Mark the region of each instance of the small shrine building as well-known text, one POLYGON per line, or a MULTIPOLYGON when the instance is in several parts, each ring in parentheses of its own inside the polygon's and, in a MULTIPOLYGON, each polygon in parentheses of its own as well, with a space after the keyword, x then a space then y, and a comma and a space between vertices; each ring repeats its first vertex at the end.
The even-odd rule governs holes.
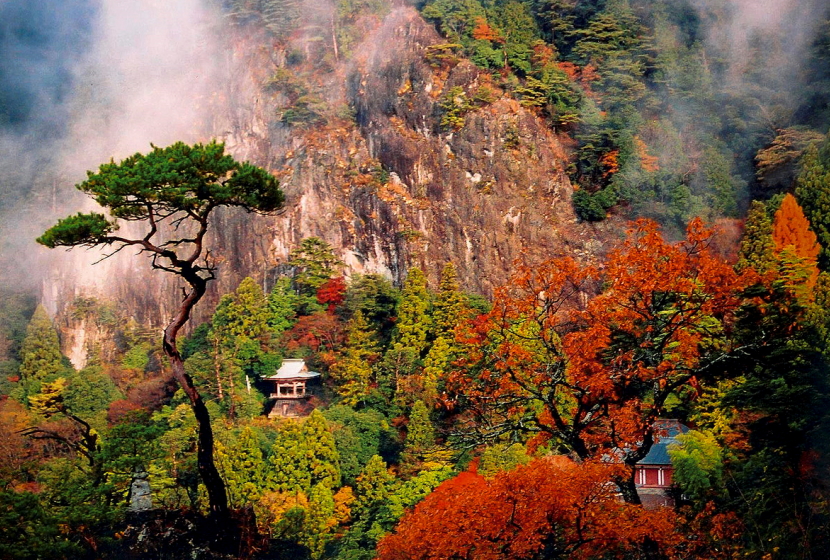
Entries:
POLYGON ((635 481, 639 495, 644 507, 650 508, 673 505, 673 501, 668 492, 672 484, 673 467, 668 451, 669 445, 678 445, 677 436, 689 431, 688 427, 676 420, 670 419, 661 419, 656 421, 655 426, 661 433, 659 439, 652 447, 647 456, 635 465, 635 481))
POLYGON ((314 408, 309 401, 320 378, 320 373, 311 371, 310 372, 303 359, 285 359, 275 375, 261 378, 264 382, 273 383, 273 390, 268 398, 274 400, 273 405, 268 413, 268 418, 281 417, 286 417, 290 418, 307 416, 314 408))

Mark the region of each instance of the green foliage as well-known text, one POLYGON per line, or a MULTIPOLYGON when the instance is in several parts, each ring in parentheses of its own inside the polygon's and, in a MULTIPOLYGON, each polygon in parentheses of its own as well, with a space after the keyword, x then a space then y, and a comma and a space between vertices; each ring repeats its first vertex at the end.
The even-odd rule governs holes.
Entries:
POLYGON ((465 121, 465 115, 473 109, 474 105, 469 99, 463 87, 456 86, 449 89, 440 100, 438 105, 442 112, 440 124, 445 129, 455 131, 459 130, 464 127, 465 121))
POLYGON ((297 309, 300 304, 300 298, 295 291, 291 290, 291 279, 287 277, 280 277, 275 283, 268 297, 269 316, 268 321, 272 333, 275 338, 278 338, 295 324, 296 320, 297 309))
POLYGON ((351 278, 342 307, 344 313, 349 317, 360 311, 376 332, 381 346, 386 346, 391 338, 400 296, 399 292, 394 288, 389 280, 378 274, 356 274, 351 278))
POLYGON ((57 224, 48 230, 41 236, 37 238, 37 242, 47 247, 52 248, 60 246, 74 247, 80 245, 93 246, 106 243, 111 233, 119 228, 114 221, 107 220, 103 214, 97 213, 84 214, 79 212, 75 215, 58 220, 57 224))
POLYGON ((335 511, 335 504, 331 488, 325 484, 316 484, 309 493, 309 505, 300 539, 300 543, 306 546, 311 552, 311 557, 317 559, 323 556, 324 548, 326 544, 332 537, 331 533, 334 526, 333 520, 335 511))
POLYGON ((335 255, 330 245, 321 239, 316 237, 304 238, 299 247, 292 250, 289 255, 288 265, 294 268, 293 284, 301 299, 299 314, 308 315, 321 309, 316 299, 317 291, 325 282, 335 275, 342 263, 335 255))
POLYGON ((136 474, 149 471, 153 462, 161 458, 164 454, 159 439, 164 431, 164 425, 153 420, 150 414, 142 410, 138 410, 126 415, 108 430, 101 446, 101 459, 109 477, 109 481, 122 496, 124 504, 128 503, 131 482, 136 474))
POLYGON ((431 328, 431 321, 428 315, 430 304, 430 297, 427 287, 426 278, 421 270, 417 268, 410 268, 402 290, 400 302, 397 309, 397 342, 404 348, 412 349, 416 356, 420 355, 426 347, 428 333, 431 328))
POLYGON ((338 384, 337 390, 344 404, 355 406, 364 401, 369 394, 372 380, 373 364, 379 356, 375 335, 367 323, 362 313, 358 310, 349 323, 345 352, 341 356, 330 369, 331 376, 338 384))
POLYGON ((436 296, 432 312, 432 319, 433 333, 436 338, 445 337, 454 337, 455 327, 466 317, 465 299, 459 288, 456 270, 452 262, 447 262, 442 271, 440 279, 438 292, 436 296))
POLYGON ((390 518, 396 521, 402 517, 406 510, 413 508, 439 485, 457 474, 453 469, 447 466, 442 466, 435 468, 421 471, 416 475, 403 483, 397 488, 389 499, 388 513, 390 518))
POLYGON ((500 443, 486 448, 481 456, 477 473, 486 477, 490 477, 495 475, 500 472, 508 471, 525 464, 529 463, 531 459, 523 445, 519 443, 507 444, 509 443, 500 443))
MULTIPOLYGON (((78 189, 94 198, 97 203, 108 209, 113 217, 128 220, 147 220, 151 211, 155 214, 190 212, 197 215, 205 215, 216 206, 239 206, 249 211, 268 212, 281 208, 284 198, 276 179, 264 170, 247 163, 239 163, 224 153, 224 144, 214 142, 190 146, 180 142, 165 148, 154 147, 147 155, 136 154, 118 163, 113 162, 101 165, 97 173, 89 172, 87 180, 77 185, 78 189)), ((112 235, 115 225, 100 214, 90 213, 73 216, 60 221, 37 240, 48 247, 109 244, 120 240, 112 235)))
POLYGON ((282 111, 281 120, 284 124, 294 126, 312 126, 326 121, 324 114, 327 107, 326 102, 314 95, 309 94, 300 96, 287 108, 282 111))
POLYGON ((24 380, 51 380, 64 370, 63 362, 58 335, 46 311, 42 306, 38 306, 28 325, 20 350, 20 356, 21 360, 20 373, 24 380))
POLYGON ((60 516, 47 510, 40 502, 39 495, 31 492, 17 492, 13 490, 1 490, 0 495, 0 558, 22 560, 45 560, 69 558, 84 558, 85 552, 84 547, 66 534, 61 527, 63 521, 60 516))
POLYGON ((600 221, 605 219, 607 212, 617 201, 613 186, 608 186, 592 194, 584 189, 574 191, 572 201, 576 215, 583 221, 600 221))
POLYGON ((390 442, 396 437, 395 431, 391 429, 383 415, 378 411, 371 409, 357 411, 350 407, 343 405, 337 405, 322 412, 333 428, 333 433, 340 460, 340 466, 344 484, 353 485, 364 467, 374 455, 381 455, 389 451, 390 442))
POLYGON ((427 46, 425 50, 425 59, 432 68, 439 68, 443 66, 458 64, 459 60, 458 51, 462 49, 463 45, 456 43, 445 43, 441 44, 427 46))
POLYGON ((774 251, 775 247, 772 236, 772 222, 765 204, 758 201, 753 201, 745 222, 744 231, 741 242, 738 262, 736 266, 740 269, 751 267, 761 273, 768 272, 774 265, 774 251))
POLYGON ((67 377, 68 386, 63 393, 66 406, 76 415, 89 420, 102 415, 113 401, 123 397, 110 376, 105 374, 100 366, 91 366, 67 377))
POLYGON ((315 410, 308 418, 300 422, 286 421, 280 427, 279 433, 273 445, 268 459, 267 486, 270 490, 289 492, 301 491, 307 494, 313 485, 324 484, 331 488, 338 488, 341 480, 338 454, 334 437, 329 429, 326 419, 319 410, 315 410))
POLYGON ((217 466, 226 484, 229 503, 234 507, 239 508, 253 505, 261 496, 265 483, 265 464, 263 454, 257 437, 252 428, 246 427, 237 434, 227 434, 230 441, 226 444, 217 441, 216 450, 216 456, 217 466))
POLYGON ((418 399, 414 404, 411 411, 407 431, 402 458, 402 462, 407 464, 414 465, 427 461, 434 450, 436 445, 435 430, 430 418, 429 411, 425 403, 418 399))
POLYGON ((678 444, 669 446, 668 450, 674 471, 672 477, 674 483, 678 484, 683 492, 696 502, 703 503, 707 499, 725 492, 724 475, 724 452, 713 434, 692 430, 684 434, 677 435, 678 444))
POLYGON ((830 135, 822 144, 808 148, 803 158, 802 171, 797 180, 795 191, 795 195, 811 225, 811 229, 815 232, 822 249, 819 256, 820 267, 826 271, 830 265, 830 135))
POLYGON ((16 377, 18 373, 20 345, 25 337, 27 325, 35 311, 36 303, 33 297, 27 294, 0 290, 0 394, 7 394, 7 390, 11 388, 8 384, 8 377, 16 377))

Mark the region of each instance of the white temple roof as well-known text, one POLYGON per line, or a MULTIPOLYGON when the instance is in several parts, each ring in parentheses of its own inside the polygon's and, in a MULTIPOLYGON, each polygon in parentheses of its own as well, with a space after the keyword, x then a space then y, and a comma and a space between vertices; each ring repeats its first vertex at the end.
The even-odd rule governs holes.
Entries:
POLYGON ((320 373, 308 370, 304 360, 300 359, 284 359, 282 364, 275 375, 264 377, 261 379, 268 380, 299 379, 307 379, 319 377, 320 373))

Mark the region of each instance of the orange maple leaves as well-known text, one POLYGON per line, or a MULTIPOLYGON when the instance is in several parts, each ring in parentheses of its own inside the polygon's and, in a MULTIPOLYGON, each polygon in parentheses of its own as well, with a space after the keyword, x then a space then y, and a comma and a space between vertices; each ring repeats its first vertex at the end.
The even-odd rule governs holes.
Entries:
POLYGON ((442 484, 401 521, 396 533, 381 541, 378 548, 380 560, 426 560, 452 558, 483 560, 531 559, 540 557, 579 559, 622 557, 625 553, 643 546, 646 542, 669 555, 678 541, 674 514, 669 511, 649 511, 620 502, 616 495, 614 486, 607 483, 617 466, 599 463, 577 464, 563 456, 535 460, 513 471, 500 473, 490 480, 468 471, 442 484))
POLYGON ((796 267, 807 275, 805 286, 809 292, 814 287, 819 275, 817 264, 817 258, 821 248, 817 241, 817 237, 810 228, 810 224, 796 200, 791 194, 786 194, 774 216, 772 237, 775 247, 775 252, 780 260, 794 257, 798 262, 796 267))
POLYGON ((651 425, 663 411, 667 397, 690 387, 693 378, 712 374, 713 366, 728 350, 723 334, 731 327, 740 302, 740 292, 751 282, 751 274, 737 274, 731 265, 714 255, 707 246, 711 234, 697 219, 690 224, 685 242, 677 244, 666 243, 653 222, 639 221, 633 227, 623 247, 611 253, 603 268, 581 266, 571 259, 556 259, 533 268, 521 266, 510 284, 497 291, 492 312, 473 325, 466 339, 469 359, 453 379, 467 405, 478 414, 477 420, 487 426, 514 427, 530 432, 586 459, 613 450, 623 450, 623 460, 631 466, 646 454, 655 440, 651 425))

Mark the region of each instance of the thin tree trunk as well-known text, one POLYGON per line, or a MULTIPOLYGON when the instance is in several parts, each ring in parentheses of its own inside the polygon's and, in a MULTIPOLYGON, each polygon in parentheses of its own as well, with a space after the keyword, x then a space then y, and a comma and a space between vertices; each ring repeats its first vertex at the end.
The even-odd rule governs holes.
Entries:
POLYGON ((197 458, 198 470, 208 493, 211 514, 218 519, 228 518, 229 512, 225 485, 215 465, 213 454, 214 448, 214 441, 209 413, 190 376, 186 373, 181 356, 178 350, 176 341, 179 329, 189 320, 191 310, 204 294, 206 289, 206 281, 194 274, 190 275, 182 274, 192 288, 183 301, 178 312, 164 332, 163 349, 170 361, 174 376, 188 397, 198 425, 198 439, 197 458))
POLYGON ((214 356, 213 354, 214 368, 218 391, 218 396, 221 402, 224 397, 223 391, 223 387, 221 375, 221 365, 219 357, 218 341, 214 339, 214 356))

